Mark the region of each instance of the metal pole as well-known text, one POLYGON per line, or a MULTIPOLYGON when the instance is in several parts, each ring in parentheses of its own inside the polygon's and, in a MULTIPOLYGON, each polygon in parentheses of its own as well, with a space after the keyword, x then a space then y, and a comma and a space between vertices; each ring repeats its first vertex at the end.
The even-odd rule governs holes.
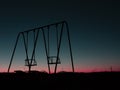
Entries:
POLYGON ((16 41, 12 55, 10 61, 8 69, 8 73, 9 73, 13 59, 16 49, 19 38, 21 34, 20 32, 17 37, 16 41))
POLYGON ((49 74, 51 73, 49 61, 50 55, 50 44, 49 40, 50 42, 49 38, 50 34, 49 29, 49 25, 47 28, 48 30, 48 34, 47 32, 48 36, 46 37, 48 37, 47 41, 48 39, 48 53, 47 62, 48 66, 49 74))
POLYGON ((69 23, 65 22, 67 30, 68 41, 69 43, 70 55, 71 57, 72 69, 74 73, 74 68, 73 57, 71 45, 70 36, 69 31, 68 24, 69 23))
POLYGON ((46 54, 48 66, 49 74, 51 73, 50 70, 49 61, 48 57, 49 59, 48 54, 47 47, 45 35, 43 28, 42 29, 43 36, 44 42, 44 43, 46 54))
POLYGON ((45 28, 49 26, 52 26, 58 24, 64 23, 66 21, 63 21, 59 22, 47 25, 40 27, 32 29, 25 31, 22 32, 30 32, 31 31, 40 29, 45 28))
POLYGON ((57 29, 58 25, 57 23, 56 26, 56 34, 57 46, 57 50, 58 48, 58 27, 57 29))
MULTIPOLYGON (((23 41, 24 41, 24 47, 25 47, 26 57, 28 61, 29 73, 31 69, 31 66, 28 59, 28 47, 27 47, 28 45, 27 44, 28 42, 26 42, 24 33, 22 31, 23 41)), ((28 40, 28 37, 27 37, 27 40, 28 40)), ((27 32, 27 33, 29 33, 27 32)), ((28 36, 28 35, 27 35, 28 36)))
POLYGON ((26 42, 24 33, 22 33, 23 37, 24 45, 26 53, 26 56, 28 60, 28 50, 27 43, 26 42))
MULTIPOLYGON (((32 64, 32 61, 35 54, 36 47, 39 34, 39 29, 37 32, 36 40, 35 38, 34 46, 31 59, 31 63, 29 64, 32 64)), ((35 33, 35 32, 34 31, 34 33, 35 33)))
POLYGON ((48 57, 50 54, 50 50, 49 47, 50 49, 49 44, 50 46, 49 42, 50 44, 49 39, 49 25, 48 27, 48 57))
MULTIPOLYGON (((27 52, 28 50, 28 36, 29 32, 27 32, 27 38, 26 36, 27 40, 26 42, 27 52)), ((28 60, 29 55, 27 58, 28 60)))
POLYGON ((57 67, 57 61, 58 63, 60 49, 61 43, 62 38, 63 30, 64 23, 62 23, 61 31, 60 36, 60 38, 57 51, 57 60, 56 61, 54 73, 56 73, 57 67))

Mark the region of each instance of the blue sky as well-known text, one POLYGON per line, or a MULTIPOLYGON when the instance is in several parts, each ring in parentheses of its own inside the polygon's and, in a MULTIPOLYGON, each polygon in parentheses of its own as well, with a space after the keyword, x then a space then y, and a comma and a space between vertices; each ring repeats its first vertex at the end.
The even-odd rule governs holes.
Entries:
MULTIPOLYGON (((76 71, 92 71, 109 70, 112 65, 114 71, 115 70, 120 70, 120 28, 119 26, 120 22, 119 1, 114 1, 114 2, 111 0, 107 1, 103 1, 71 0, 62 0, 58 1, 54 0, 49 1, 47 0, 41 0, 39 1, 35 0, 27 1, 29 0, 23 1, 19 0, 21 1, 2 1, 0 4, 0 12, 1 10, 0 19, 0 43, 1 41, 0 48, 0 65, 1 71, 7 71, 8 66, 14 46, 17 34, 22 31, 38 27, 60 21, 65 20, 67 21, 70 29, 70 31, 74 61, 76 71)), ((12 67, 17 69, 21 68, 25 70, 28 70, 24 66, 24 50, 20 49, 22 48, 21 43, 18 46, 18 52, 17 50, 16 53, 15 60, 14 58, 12 67), (19 50, 20 50, 22 51, 20 53, 19 50)), ((46 60, 42 60, 44 55, 44 52, 40 52, 41 56, 37 57, 41 60, 39 62, 38 60, 39 66, 37 69, 42 70, 46 70, 47 66, 46 60)), ((70 68, 69 63, 66 59, 68 57, 64 57, 62 67, 60 67, 60 70, 66 70, 66 68, 70 68), (64 67, 67 66, 69 67, 64 67)))

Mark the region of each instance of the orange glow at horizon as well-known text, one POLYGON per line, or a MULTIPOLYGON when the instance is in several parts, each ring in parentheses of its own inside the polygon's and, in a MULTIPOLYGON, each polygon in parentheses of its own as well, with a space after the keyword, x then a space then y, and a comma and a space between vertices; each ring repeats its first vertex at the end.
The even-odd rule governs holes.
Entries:
MULTIPOLYGON (((100 69, 87 68, 83 67, 85 68, 80 67, 82 68, 78 67, 76 69, 75 67, 75 72, 85 72, 85 73, 89 72, 87 73, 92 72, 98 72, 111 71, 111 69, 109 68, 98 68, 100 69)), ((46 67, 42 67, 42 69, 39 65, 39 68, 37 65, 36 67, 32 67, 32 69, 30 70, 43 71, 48 72, 48 68, 46 67)), ((72 68, 71 67, 63 68, 58 67, 57 70, 57 72, 65 71, 68 72, 72 72, 72 68)), ((26 71, 24 72, 28 71, 28 67, 22 68, 18 69, 20 68, 14 68, 16 67, 12 68, 11 67, 10 72, 18 71, 16 70, 26 71)), ((5 68, 0 68, 0 72, 7 72, 8 68, 7 68, 3 67, 5 68)), ((113 71, 120 71, 120 67, 113 67, 113 71)), ((54 68, 51 68, 51 73, 55 72, 54 71, 54 68)))

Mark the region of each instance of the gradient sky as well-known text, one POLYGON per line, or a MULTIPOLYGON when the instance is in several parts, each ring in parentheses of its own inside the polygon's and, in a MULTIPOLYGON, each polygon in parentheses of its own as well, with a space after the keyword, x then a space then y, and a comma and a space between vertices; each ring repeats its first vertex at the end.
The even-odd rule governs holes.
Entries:
MULTIPOLYGON (((69 25, 71 38, 73 54, 74 58, 75 71, 80 71, 78 72, 87 71, 109 71, 111 66, 112 66, 113 70, 120 70, 120 18, 120 14, 119 9, 120 11, 119 1, 114 2, 111 0, 106 0, 108 1, 102 0, 98 1, 86 0, 23 0, 15 1, 9 0, 5 0, 0 2, 0 72, 6 72, 10 61, 11 56, 14 46, 17 34, 22 31, 23 31, 41 26, 65 20, 67 21, 69 25)), ((22 49, 20 45, 18 45, 18 51, 16 51, 16 55, 13 61, 12 68, 13 69, 17 70, 22 68, 22 70, 27 70, 25 66, 24 65, 24 54, 23 56, 24 50, 24 48, 22 53, 22 49)), ((47 70, 47 65, 46 60, 42 59, 42 55, 43 57, 45 52, 39 52, 41 56, 38 57, 40 57, 38 62, 39 66, 34 69, 44 70, 47 70)), ((64 64, 60 66, 60 70, 70 70, 71 66, 70 67, 70 62, 67 57, 64 57, 63 63, 64 64)))

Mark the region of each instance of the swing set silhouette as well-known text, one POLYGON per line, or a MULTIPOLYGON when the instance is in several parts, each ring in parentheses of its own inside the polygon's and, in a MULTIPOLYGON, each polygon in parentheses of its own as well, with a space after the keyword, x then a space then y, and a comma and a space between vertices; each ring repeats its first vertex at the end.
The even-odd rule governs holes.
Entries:
POLYGON ((72 72, 74 72, 73 54, 72 53, 71 43, 69 30, 68 23, 66 21, 62 21, 60 22, 59 22, 51 24, 36 28, 21 32, 18 33, 15 44, 12 54, 8 68, 8 73, 10 72, 11 66, 15 55, 16 49, 18 45, 19 39, 22 39, 24 44, 25 54, 26 54, 25 65, 26 66, 28 67, 28 72, 30 72, 32 67, 35 66, 37 66, 36 55, 36 48, 38 41, 39 35, 41 32, 43 39, 43 40, 46 56, 48 66, 48 70, 50 74, 51 73, 51 69, 50 65, 55 65, 54 69, 54 73, 58 72, 57 71, 57 68, 58 64, 61 64, 60 54, 61 48, 62 39, 63 37, 64 31, 66 31, 67 41, 69 50, 70 58, 71 65, 72 69, 72 72), (55 44, 56 48, 56 54, 52 56, 51 57, 50 50, 51 50, 50 47, 50 40, 51 36, 50 38, 51 27, 54 28, 55 36, 56 46, 55 44), (28 53, 29 47, 28 49, 29 45, 29 42, 31 38, 34 40, 33 41, 33 46, 32 50, 31 54, 32 53, 31 57, 29 57, 29 51, 28 53), (30 33, 32 33, 32 36, 30 39, 29 37, 30 33))

